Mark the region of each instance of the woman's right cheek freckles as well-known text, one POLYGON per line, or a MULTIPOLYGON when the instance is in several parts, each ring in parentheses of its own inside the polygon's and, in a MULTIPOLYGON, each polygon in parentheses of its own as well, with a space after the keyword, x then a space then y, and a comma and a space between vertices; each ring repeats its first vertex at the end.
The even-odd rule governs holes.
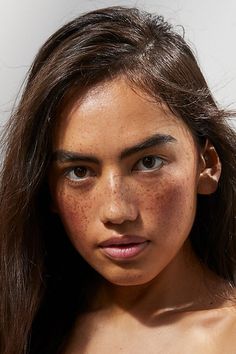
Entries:
POLYGON ((97 208, 94 204, 94 200, 90 200, 90 198, 83 197, 79 197, 73 194, 67 192, 63 192, 59 194, 58 193, 56 202, 57 206, 57 211, 62 221, 64 226, 71 236, 75 233, 81 232, 81 234, 85 233, 92 220, 94 220, 94 212, 97 208))

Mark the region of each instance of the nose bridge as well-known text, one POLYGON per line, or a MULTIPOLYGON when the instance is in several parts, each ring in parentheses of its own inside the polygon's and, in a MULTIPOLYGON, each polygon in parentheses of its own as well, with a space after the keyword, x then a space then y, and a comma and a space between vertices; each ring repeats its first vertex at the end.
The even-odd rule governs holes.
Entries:
POLYGON ((119 224, 127 220, 131 221, 136 219, 137 215, 137 207, 135 203, 135 199, 133 194, 133 190, 127 177, 122 175, 118 173, 110 172, 107 176, 104 181, 104 192, 102 206, 102 220, 104 223, 108 222, 115 223, 119 224))
POLYGON ((125 188, 128 192, 128 186, 124 176, 120 175, 122 174, 114 173, 110 173, 107 178, 107 192, 114 198, 120 198, 122 199, 124 195, 124 192, 125 188))
POLYGON ((109 207, 113 209, 118 208, 121 210, 122 207, 124 210, 127 205, 131 204, 132 199, 132 195, 131 186, 129 185, 128 178, 125 176, 121 176, 123 175, 115 173, 111 173, 107 176, 106 183, 105 193, 106 195, 106 202, 111 206, 109 207))

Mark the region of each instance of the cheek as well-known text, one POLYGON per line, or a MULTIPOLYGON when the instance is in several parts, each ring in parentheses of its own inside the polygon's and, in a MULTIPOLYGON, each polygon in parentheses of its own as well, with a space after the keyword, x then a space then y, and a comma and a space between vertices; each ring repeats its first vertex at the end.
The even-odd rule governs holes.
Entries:
POLYGON ((56 203, 57 207, 56 207, 58 214, 59 214, 67 234, 73 243, 73 235, 79 235, 76 241, 80 241, 83 242, 87 235, 88 226, 90 225, 91 221, 91 217, 93 209, 93 201, 87 198, 82 200, 76 196, 76 193, 72 194, 65 192, 60 192, 57 194, 56 203))
POLYGON ((147 190, 143 199, 143 221, 147 227, 157 227, 165 236, 173 234, 175 235, 179 233, 188 235, 191 229, 194 220, 196 208, 196 195, 195 186, 190 183, 188 179, 179 179, 169 179, 153 185, 147 190))

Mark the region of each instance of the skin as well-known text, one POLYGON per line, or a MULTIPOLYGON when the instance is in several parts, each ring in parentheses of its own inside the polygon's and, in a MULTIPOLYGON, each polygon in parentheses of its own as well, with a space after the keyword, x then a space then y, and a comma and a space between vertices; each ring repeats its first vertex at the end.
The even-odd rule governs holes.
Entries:
POLYGON ((192 250, 188 238, 195 216, 198 191, 208 195, 215 190, 220 174, 220 163, 214 148, 208 143, 203 150, 199 148, 184 122, 173 115, 164 104, 157 104, 139 89, 132 89, 123 77, 108 82, 99 84, 79 98, 75 94, 65 104, 57 123, 53 140, 54 160, 50 171, 49 182, 52 198, 52 211, 59 214, 72 244, 91 266, 101 275, 95 298, 91 296, 91 306, 84 315, 79 317, 66 349, 66 354, 79 353, 95 353, 99 352, 160 353, 168 349, 170 353, 189 353, 194 347, 195 353, 218 353, 211 343, 208 350, 204 344, 207 340, 205 330, 208 325, 206 319, 215 325, 215 339, 230 324, 230 320, 221 327, 222 315, 218 316, 211 311, 231 306, 223 296, 228 291, 227 284, 202 266, 192 250), (112 236, 132 235, 141 236, 149 241, 147 247, 137 256, 125 261, 110 259, 98 245, 112 236), (130 149, 151 138, 154 134, 167 137, 156 145, 142 149, 130 149), (182 330, 190 329, 189 339, 185 342, 179 339, 182 330), (152 156, 153 167, 146 166, 146 156, 152 156), (176 338, 173 347, 169 344, 169 338, 176 338), (199 336, 196 331, 196 319, 199 323, 199 336), (206 309, 211 315, 202 316, 206 309), (142 340, 137 341, 139 333, 142 340))

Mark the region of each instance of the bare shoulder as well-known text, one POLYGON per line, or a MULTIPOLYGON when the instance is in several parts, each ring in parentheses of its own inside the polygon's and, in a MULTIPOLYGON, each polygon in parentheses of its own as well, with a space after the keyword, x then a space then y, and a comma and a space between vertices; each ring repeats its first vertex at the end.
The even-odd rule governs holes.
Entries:
POLYGON ((95 354, 102 353, 106 354, 112 352, 114 354, 131 353, 140 354, 144 352, 148 354, 188 354, 191 352, 197 354, 236 354, 236 305, 232 305, 223 307, 199 311, 188 311, 180 313, 173 313, 166 316, 157 316, 151 323, 142 324, 134 318, 128 317, 120 319, 109 315, 109 312, 92 312, 86 313, 80 316, 70 337, 64 354, 95 354))
POLYGON ((199 311, 195 313, 186 314, 182 324, 182 328, 188 335, 186 342, 194 343, 195 348, 195 353, 203 354, 236 354, 236 305, 209 310, 199 311), (196 347, 199 347, 199 351, 196 351, 196 347))
POLYGON ((224 347, 224 353, 234 354, 236 351, 236 305, 232 306, 219 310, 220 314, 219 321, 220 322, 218 326, 219 337, 221 338, 221 344, 223 349, 224 347), (222 332, 220 333, 220 328, 222 332))

